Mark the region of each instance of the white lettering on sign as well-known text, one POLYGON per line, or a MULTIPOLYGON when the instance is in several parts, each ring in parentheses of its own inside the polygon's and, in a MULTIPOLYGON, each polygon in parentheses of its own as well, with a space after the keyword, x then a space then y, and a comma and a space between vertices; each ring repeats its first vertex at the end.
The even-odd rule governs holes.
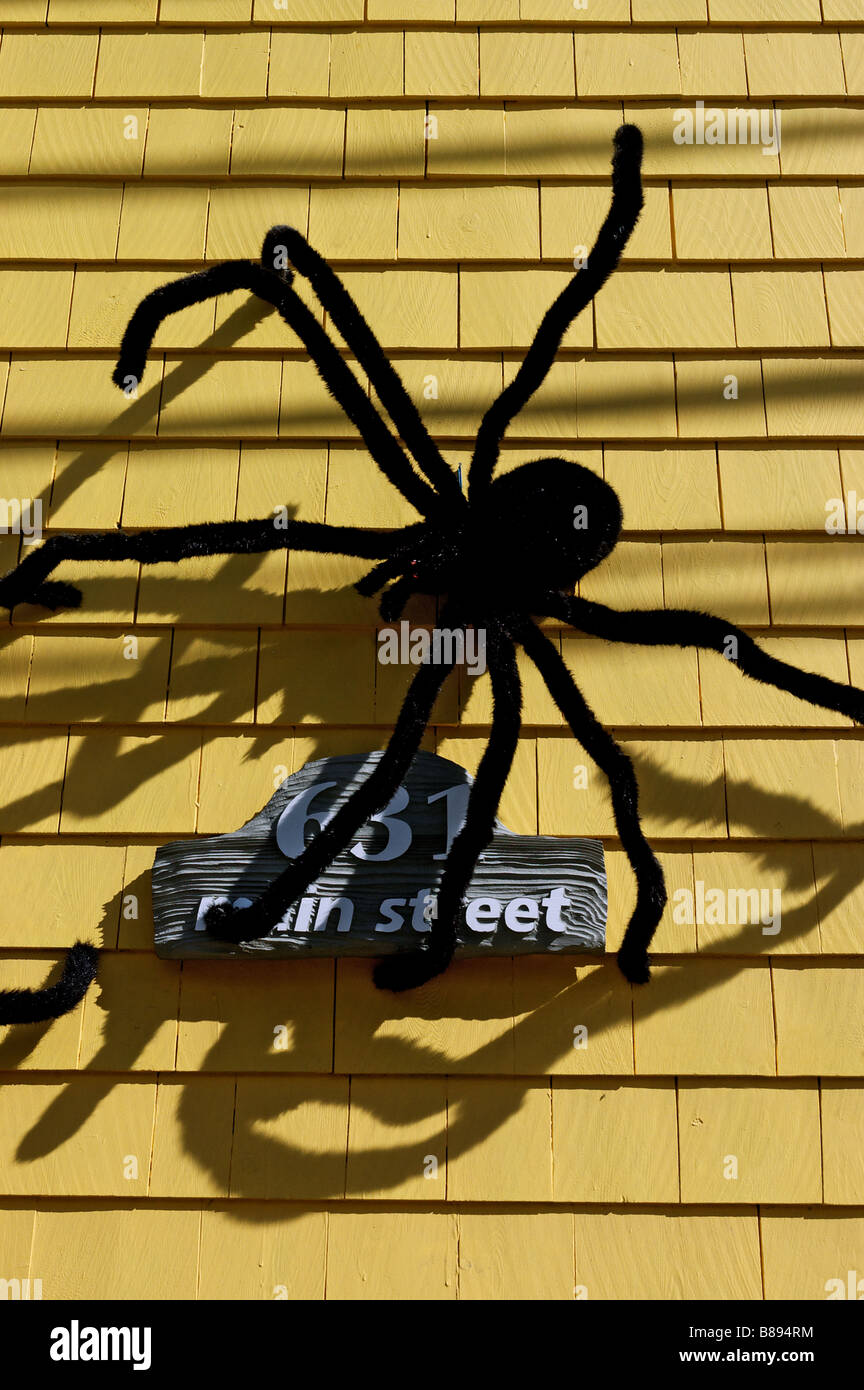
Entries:
POLYGON ((405 786, 400 786, 395 794, 383 811, 373 815, 370 819, 371 823, 383 825, 387 832, 388 837, 386 845, 378 852, 370 852, 359 842, 352 847, 351 854, 366 862, 382 862, 398 858, 410 848, 412 840, 412 831, 408 823, 397 818, 397 813, 405 809, 409 801, 409 794, 405 786))
MULTIPOLYGON (((478 934, 493 934, 502 925, 517 935, 527 935, 541 925, 552 932, 567 931, 561 915, 570 902, 563 887, 554 887, 542 900, 519 895, 505 902, 494 898, 477 898, 466 904, 465 918, 468 928, 478 934)), ((332 930, 334 921, 337 934, 350 932, 354 917, 354 903, 348 897, 306 896, 290 907, 274 930, 277 934, 332 930)), ((378 910, 379 918, 374 927, 375 932, 384 934, 397 932, 407 927, 420 934, 431 931, 431 924, 424 914, 427 902, 435 897, 435 889, 421 889, 414 897, 391 897, 383 900, 378 910)), ((201 899, 195 927, 197 931, 206 930, 204 918, 211 904, 230 901, 227 897, 208 896, 201 899)), ((240 908, 251 905, 248 898, 233 899, 234 906, 240 908)))
POLYGON ((331 897, 322 897, 315 918, 314 931, 325 930, 333 911, 338 910, 339 916, 337 932, 349 932, 353 917, 354 905, 352 901, 344 897, 335 898, 331 897))
MULTIPOLYGON (((306 826, 311 822, 321 831, 332 819, 336 811, 318 812, 310 809, 310 803, 321 793, 339 785, 331 781, 317 783, 297 794, 282 811, 276 826, 276 839, 279 850, 288 858, 297 858, 304 851, 306 826)), ((364 862, 384 862, 399 858, 410 849, 413 837, 412 826, 398 815, 408 807, 410 799, 407 788, 401 785, 384 809, 370 817, 369 823, 383 826, 387 832, 387 842, 380 851, 369 850, 358 840, 351 848, 352 855, 364 862)), ((434 859, 446 859, 456 835, 464 824, 470 790, 467 785, 456 785, 426 797, 429 805, 444 799, 446 804, 446 849, 435 855, 434 859)))
MULTIPOLYGON (((226 895, 220 896, 206 896, 202 898, 199 906, 195 926, 196 931, 206 931, 205 916, 211 906, 231 901, 226 895)), ((252 905, 252 900, 245 897, 239 897, 233 900, 234 908, 244 908, 252 905)))
POLYGON ((406 898, 388 898, 381 905, 379 910, 386 920, 376 923, 374 930, 381 933, 387 933, 399 931, 404 925, 404 920, 401 914, 395 910, 406 906, 406 898))
POLYGON ((563 931, 567 929, 560 913, 569 905, 565 890, 559 886, 549 891, 548 897, 542 898, 542 905, 547 908, 546 925, 551 931, 563 931))
POLYGON ((512 899, 507 905, 505 912, 505 924, 510 930, 520 933, 528 933, 532 931, 539 918, 539 905, 536 900, 530 898, 523 897, 512 899))
POLYGON ((502 912, 502 903, 495 898, 478 898, 468 904, 466 911, 466 925, 473 931, 483 933, 495 931, 502 912))
POLYGON ((332 813, 321 815, 309 811, 309 804, 320 792, 339 785, 335 782, 318 783, 295 795, 282 812, 276 825, 276 837, 278 848, 287 858, 298 858, 305 848, 305 827, 309 821, 314 821, 320 831, 332 817, 332 813))
POLYGON ((447 835, 446 849, 432 857, 437 860, 442 860, 447 858, 455 838, 465 821, 470 790, 468 785, 461 784, 447 788, 428 797, 426 802, 431 805, 442 799, 446 799, 447 835))
MULTIPOLYGON (((468 929, 479 936, 492 936, 502 926, 516 936, 527 937, 542 927, 553 933, 568 932, 563 913, 571 905, 564 887, 554 886, 541 898, 521 895, 505 900, 482 896, 465 903, 464 918, 468 929)), ((350 933, 355 920, 355 904, 349 896, 327 896, 313 883, 305 896, 290 905, 271 934, 350 933)), ((288 858, 298 858, 305 850, 307 826, 312 825, 320 832, 334 817, 336 810, 317 810, 312 806, 316 798, 340 785, 334 781, 321 781, 310 786, 293 797, 284 808, 276 824, 276 841, 280 852, 288 858)), ((361 862, 373 864, 398 860, 412 848, 413 829, 404 816, 412 799, 403 784, 381 811, 371 816, 367 824, 382 827, 386 837, 383 847, 374 849, 356 839, 349 852, 361 862)), ((413 897, 387 897, 381 901, 373 929, 376 934, 390 934, 409 929, 418 934, 430 932, 438 891, 431 887, 418 890, 413 897)), ((444 801, 447 846, 431 858, 445 861, 466 817, 470 785, 457 784, 426 796, 427 806, 444 801)), ((230 898, 224 895, 201 897, 194 930, 206 931, 205 917, 210 905, 232 901, 236 909, 252 905, 249 897, 230 898)))

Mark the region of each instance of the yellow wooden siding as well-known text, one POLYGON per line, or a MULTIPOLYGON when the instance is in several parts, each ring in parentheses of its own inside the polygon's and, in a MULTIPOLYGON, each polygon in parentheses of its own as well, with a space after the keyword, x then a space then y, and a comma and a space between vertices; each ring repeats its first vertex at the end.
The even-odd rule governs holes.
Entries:
MULTIPOLYGON (((651 986, 631 989, 612 962, 634 903, 632 874, 615 836, 608 790, 524 660, 525 723, 500 817, 519 832, 599 835, 606 845, 610 901, 606 958, 460 962, 423 989, 395 997, 373 989, 368 962, 164 963, 153 956, 148 874, 159 843, 236 828, 309 758, 379 747, 393 726, 408 674, 376 663, 377 609, 353 592, 357 561, 279 553, 152 566, 65 564, 59 573, 83 587, 83 608, 51 615, 22 606, 0 637, 0 986, 39 986, 81 935, 104 946, 102 974, 82 1007, 49 1028, 9 1029, 0 1039, 0 1278, 42 1278, 44 1298, 825 1298, 827 1282, 863 1265, 863 753, 853 722, 747 680, 715 654, 613 646, 546 624, 588 699, 635 760, 645 821, 670 885, 651 986), (685 905, 712 888, 745 903, 736 921, 695 920, 685 905), (169 1239, 176 1254, 168 1271, 153 1255, 169 1239), (775 891, 783 913, 762 918, 775 891)), ((175 314, 160 329, 137 399, 122 399, 109 378, 131 308, 159 282, 225 259, 256 256, 270 224, 294 223, 336 264, 454 466, 465 468, 482 411, 513 375, 541 317, 606 216, 612 131, 626 117, 646 132, 645 210, 618 272, 568 332, 552 373, 507 436, 502 470, 546 452, 580 460, 616 487, 625 513, 621 546, 579 592, 618 606, 720 610, 780 658, 864 687, 864 565, 858 534, 829 534, 825 519, 864 500, 864 140, 864 23, 859 0, 595 0, 582 12, 558 0, 228 0, 6 0, 0 32, 0 493, 41 500, 46 531, 161 526, 268 515, 278 506, 335 525, 398 526, 416 517, 377 472, 292 334, 269 308, 238 293, 175 314), (709 107, 781 112, 781 145, 675 143, 674 124, 701 99, 709 107)), ((458 673, 439 698, 424 745, 476 771, 492 716, 489 680, 458 673)), ((1 535, 2 571, 22 553, 17 535, 1 535)), ((412 621, 434 624, 435 604, 415 600, 412 621)))

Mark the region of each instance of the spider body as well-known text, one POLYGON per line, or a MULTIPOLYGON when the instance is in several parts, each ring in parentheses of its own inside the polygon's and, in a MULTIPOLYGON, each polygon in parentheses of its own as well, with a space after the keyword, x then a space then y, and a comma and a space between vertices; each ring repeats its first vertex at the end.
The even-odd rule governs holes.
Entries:
MULTIPOLYGON (((628 757, 585 701, 556 644, 533 620, 542 616, 611 642, 703 648, 725 655, 734 636, 740 672, 864 724, 864 692, 779 661, 727 620, 688 610, 616 610, 574 595, 575 583, 610 554, 621 530, 622 510, 614 489, 588 469, 559 458, 541 458, 494 477, 500 446, 509 424, 543 383, 569 324, 612 274, 642 209, 640 131, 624 125, 615 133, 611 206, 589 257, 547 311, 517 372, 483 416, 473 451, 466 495, 424 425, 416 406, 338 276, 296 229, 279 225, 267 232, 260 262, 234 260, 158 288, 140 303, 127 327, 113 380, 123 389, 141 380, 153 337, 165 315, 215 296, 245 288, 272 305, 305 346, 330 392, 354 425, 382 472, 423 519, 393 532, 292 521, 277 529, 272 517, 148 531, 53 535, 0 581, 0 606, 36 601, 50 608, 80 604, 80 591, 49 576, 63 560, 135 560, 146 565, 205 555, 260 552, 284 548, 359 557, 375 563, 355 587, 364 595, 380 594, 379 611, 389 622, 416 591, 440 597, 440 625, 483 627, 493 696, 493 725, 472 786, 464 823, 453 840, 437 891, 436 910, 423 948, 384 959, 375 970, 377 985, 396 990, 414 987, 445 969, 454 951, 457 920, 477 859, 492 837, 498 805, 517 748, 522 700, 516 646, 534 663, 571 731, 609 782, 617 832, 636 879, 636 901, 617 959, 622 973, 634 984, 649 979, 648 947, 667 901, 663 872, 642 830, 635 773, 628 757), (293 288, 295 273, 306 276, 333 324, 367 376, 395 434, 328 334, 293 288)), ((366 823, 390 802, 410 766, 453 662, 419 666, 400 710, 392 736, 372 772, 255 903, 238 909, 227 903, 210 907, 205 926, 215 937, 236 942, 265 936, 366 823)), ((37 1021, 65 1013, 79 1001, 96 972, 96 949, 81 941, 69 952, 60 982, 44 989, 0 993, 0 1023, 37 1021)))
MULTIPOLYGON (((540 612, 548 592, 567 590, 611 553, 621 531, 622 513, 618 496, 604 480, 582 465, 558 458, 543 458, 526 463, 492 480, 487 492, 454 521, 425 523, 407 547, 410 554, 397 597, 413 592, 451 599, 468 622, 519 611, 530 611, 534 600, 540 612)), ((399 614, 395 603, 385 594, 383 615, 391 620, 399 614)))
POLYGON ((608 556, 618 539, 622 522, 621 506, 616 493, 604 480, 582 465, 557 458, 543 458, 523 465, 492 480, 481 515, 482 553, 488 559, 496 590, 516 599, 523 612, 533 598, 541 604, 550 590, 565 591, 608 556))

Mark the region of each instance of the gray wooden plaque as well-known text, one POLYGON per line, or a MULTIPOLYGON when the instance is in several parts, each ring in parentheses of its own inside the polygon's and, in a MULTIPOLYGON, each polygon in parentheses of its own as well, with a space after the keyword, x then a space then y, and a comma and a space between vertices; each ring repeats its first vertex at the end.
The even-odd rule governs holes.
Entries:
MULTIPOLYGON (((156 952, 160 957, 381 956, 418 945, 427 931, 448 848, 462 823, 472 778, 461 766, 421 750, 388 807, 362 827, 351 844, 288 911, 266 937, 239 945, 218 941, 203 929, 203 915, 211 901, 227 898, 237 904, 257 898, 369 774, 382 753, 327 758, 311 762, 283 782, 263 810, 241 828, 225 835, 169 843, 157 850, 152 875, 156 952)), ((479 859, 459 918, 457 955, 472 956, 604 951, 607 892, 602 842, 593 839, 518 835, 497 822, 493 839, 479 859)))

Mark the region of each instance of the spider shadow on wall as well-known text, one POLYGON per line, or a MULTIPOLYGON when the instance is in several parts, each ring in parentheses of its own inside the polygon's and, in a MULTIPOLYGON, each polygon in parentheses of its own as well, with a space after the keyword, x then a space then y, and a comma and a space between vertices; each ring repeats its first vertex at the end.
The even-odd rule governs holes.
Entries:
MULTIPOLYGON (((345 1144, 329 1153, 310 1153, 255 1127, 293 1109, 299 1100, 291 1084, 302 1073, 303 1101, 343 1107, 346 1097, 332 1077, 308 1069, 310 1056, 321 1056, 332 1035, 333 1013, 314 1020, 303 1006, 287 1018, 283 1000, 275 1002, 277 983, 300 993, 309 986, 327 1000, 334 971, 343 975, 343 987, 358 989, 347 973, 370 969, 367 961, 269 963, 274 1013, 293 1026, 292 1046, 280 1059, 280 1070, 267 1070, 267 1086, 246 1091, 242 1116, 235 1111, 232 1152, 243 1160, 233 1168, 230 1194, 226 1187, 226 1152, 213 1153, 211 1128, 203 1127, 195 1089, 197 1077, 242 1074, 237 1051, 248 1056, 249 1032, 260 1024, 262 1000, 252 998, 245 1018, 223 1026, 189 1082, 160 1072, 159 1082, 183 1086, 177 1114, 184 1148, 207 1177, 203 1198, 265 1198, 270 1203, 362 1198, 365 1181, 384 1191, 416 1176, 423 1152, 447 1153, 449 1161, 477 1147, 518 1110, 530 1085, 503 1062, 504 1048, 530 1058, 530 1076, 548 1076, 572 1049, 572 1018, 588 1019, 594 1043, 608 1029, 632 1026, 633 992, 607 959, 602 971, 577 975, 578 967, 597 963, 597 957, 576 960, 526 960, 456 961, 447 975, 411 995, 389 1000, 380 1018, 418 1020, 434 1029, 435 1021, 457 1017, 503 1024, 489 1040, 459 1058, 416 1038, 376 1037, 373 1025, 347 1037, 344 1072, 350 1072, 351 1047, 362 1049, 362 1072, 402 1079, 491 1075, 512 1081, 506 1088, 488 1087, 482 1115, 468 1105, 450 1106, 444 1125, 421 1140, 352 1153, 351 1177, 346 1180, 345 1144), (247 1172, 289 1174, 285 1187, 261 1189, 260 1175, 248 1188, 243 1179, 247 1172), (516 997, 531 1004, 514 1019, 516 997)), ((110 970, 84 1005, 103 1014, 99 1048, 19 1142, 16 1160, 24 1166, 58 1149, 88 1121, 100 1103, 133 1066, 160 1026, 178 1021, 176 993, 165 996, 161 1009, 128 993, 144 957, 131 951, 117 971, 110 970), (75 1082, 89 1073, 87 1090, 75 1082)), ((722 978, 705 963, 725 961, 724 980, 770 955, 773 943, 755 934, 759 928, 744 926, 725 938, 720 949, 689 956, 675 971, 655 973, 653 984, 637 996, 640 1021, 711 992, 722 978)), ((801 901, 783 914, 783 942, 788 945, 818 928, 818 923, 860 886, 853 864, 822 879, 817 900, 805 869, 798 873, 785 858, 778 874, 801 901)), ((800 797, 779 795, 743 782, 733 785, 739 803, 746 796, 749 827, 758 838, 776 821, 808 811, 817 838, 838 839, 842 827, 800 797)), ((185 1026, 221 1021, 216 995, 231 993, 224 961, 184 962, 182 973, 169 961, 148 968, 175 973, 180 990, 189 967, 198 979, 192 996, 181 997, 180 1018, 185 1026)), ((436 1119, 438 1088, 395 1086, 364 1097, 363 1107, 392 1129, 436 1119)), ((711 791, 656 766, 651 775, 653 816, 674 822, 683 800, 711 791)), ((47 1031, 47 1024, 14 1028, 0 1045, 0 1069, 21 1065, 47 1031)), ((227 1208, 236 1220, 286 1220, 302 1211, 282 1206, 266 1215, 241 1203, 227 1208)), ((101 934, 112 941, 120 912, 120 893, 107 904, 101 934)), ((148 874, 123 887, 145 899, 148 874)), ((864 838, 863 823, 847 828, 846 844, 864 838)), ((611 1088, 628 1082, 624 1073, 601 1078, 611 1088)), ((764 846, 764 863, 770 863, 771 846, 764 846)), ((258 961, 245 970, 262 971, 258 961)))

